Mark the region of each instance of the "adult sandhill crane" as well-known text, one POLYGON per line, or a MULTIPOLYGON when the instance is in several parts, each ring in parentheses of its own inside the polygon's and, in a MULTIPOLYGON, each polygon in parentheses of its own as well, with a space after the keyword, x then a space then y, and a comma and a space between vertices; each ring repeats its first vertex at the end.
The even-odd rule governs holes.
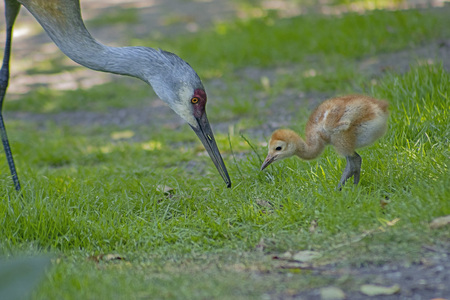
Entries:
POLYGON ((338 189, 342 187, 348 179, 354 176, 354 185, 359 183, 362 159, 354 150, 370 145, 383 135, 387 131, 388 107, 388 102, 361 95, 350 95, 330 99, 324 102, 315 109, 309 118, 306 127, 306 140, 302 139, 297 133, 288 129, 278 129, 272 135, 268 147, 268 154, 261 167, 261 171, 273 162, 296 155, 305 160, 310 160, 319 156, 327 144, 332 144, 338 153, 346 157, 347 164, 339 182, 338 189))
POLYGON ((207 117, 205 108, 207 97, 204 87, 199 77, 190 65, 174 54, 164 51, 146 47, 112 47, 104 45, 95 40, 87 30, 81 17, 79 0, 5 0, 6 32, 7 36, 5 45, 3 63, 0 73, 0 131, 6 155, 16 190, 21 190, 3 120, 2 106, 9 78, 9 64, 11 49, 12 30, 21 5, 27 8, 37 20, 57 46, 71 59, 84 66, 94 70, 136 77, 150 84, 159 98, 165 102, 183 119, 188 123, 200 139, 227 186, 231 187, 231 181, 216 143, 207 117))

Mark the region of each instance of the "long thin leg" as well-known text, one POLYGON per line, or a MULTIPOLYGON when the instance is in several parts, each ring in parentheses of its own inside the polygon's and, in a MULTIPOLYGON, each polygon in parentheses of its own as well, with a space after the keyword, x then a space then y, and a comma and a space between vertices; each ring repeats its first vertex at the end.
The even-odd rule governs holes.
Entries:
POLYGON ((337 189, 340 190, 347 180, 353 176, 354 178, 354 183, 355 185, 359 183, 362 160, 361 156, 355 152, 353 156, 346 156, 347 164, 342 175, 338 186, 337 189))
POLYGON ((20 9, 20 5, 17 1, 13 0, 6 0, 5 3, 6 31, 6 38, 3 61, 2 67, 0 71, 0 133, 3 145, 8 163, 11 173, 15 188, 18 192, 21 188, 20 183, 16 171, 14 162, 7 135, 2 112, 3 107, 3 103, 5 96, 9 80, 9 64, 11 52, 12 32, 13 26, 18 13, 20 9))

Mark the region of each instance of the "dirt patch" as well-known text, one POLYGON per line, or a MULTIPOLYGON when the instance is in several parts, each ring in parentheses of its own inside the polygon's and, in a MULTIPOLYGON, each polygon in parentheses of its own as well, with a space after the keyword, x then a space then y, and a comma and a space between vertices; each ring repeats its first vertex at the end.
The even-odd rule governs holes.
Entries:
MULTIPOLYGON (((59 125, 106 126, 130 127, 151 126, 175 129, 184 126, 184 122, 165 104, 160 99, 152 99, 146 106, 114 109, 104 112, 76 111, 51 114, 42 114, 23 112, 5 112, 6 119, 12 119, 35 123, 39 126, 43 126, 49 121, 59 125)), ((370 78, 378 78, 389 72, 401 74, 410 70, 410 66, 422 63, 436 63, 441 62, 446 70, 450 72, 450 40, 435 40, 420 47, 363 58, 357 63, 359 72, 370 78)), ((257 128, 244 128, 245 133, 263 141, 274 129, 295 123, 294 117, 297 111, 306 107, 310 110, 326 99, 335 95, 330 93, 320 92, 311 92, 305 93, 292 89, 287 89, 269 104, 266 105, 267 100, 265 95, 258 96, 263 107, 263 116, 268 122, 257 128)), ((237 77, 241 79, 241 82, 258 81, 263 77, 267 77, 271 81, 277 81, 277 74, 294 73, 302 67, 297 65, 289 67, 260 69, 256 67, 250 67, 237 71, 237 77)), ((226 134, 229 128, 237 123, 239 119, 217 123, 210 115, 210 120, 215 131, 226 134)), ((205 82, 205 86, 210 90, 217 89, 226 89, 226 84, 215 78, 212 82, 205 82)))
MULTIPOLYGON (((326 266, 317 270, 312 271, 313 275, 329 278, 333 282, 338 281, 345 282, 349 289, 343 288, 346 295, 346 299, 359 300, 371 298, 360 291, 362 284, 370 284, 387 287, 397 284, 400 288, 399 292, 389 295, 379 295, 370 299, 398 300, 403 299, 415 299, 419 300, 424 299, 444 298, 450 296, 450 287, 448 284, 450 281, 450 248, 445 251, 435 249, 431 247, 424 250, 424 257, 420 262, 412 264, 394 262, 377 266, 368 266, 356 268, 344 268, 337 266, 326 266)), ((321 299, 321 289, 311 289, 311 290, 292 295, 272 295, 271 299, 321 299)))
POLYGON ((359 71, 373 77, 378 77, 387 72, 393 72, 401 74, 409 71, 411 65, 424 64, 431 64, 442 63, 445 70, 450 71, 450 40, 437 40, 428 42, 424 45, 417 47, 392 53, 387 53, 362 59, 359 63, 359 71))

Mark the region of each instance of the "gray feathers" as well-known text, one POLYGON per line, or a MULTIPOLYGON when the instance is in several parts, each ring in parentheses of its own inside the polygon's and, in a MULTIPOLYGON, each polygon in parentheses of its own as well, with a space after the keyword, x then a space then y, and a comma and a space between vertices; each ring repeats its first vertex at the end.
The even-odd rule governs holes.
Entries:
POLYGON ((101 44, 92 37, 85 27, 80 14, 79 0, 54 0, 50 1, 44 0, 37 1, 19 0, 36 18, 52 39, 65 54, 77 63, 94 70, 136 77, 141 79, 150 84, 161 99, 170 105, 173 110, 191 124, 193 123, 192 118, 188 116, 191 108, 190 100, 196 89, 204 89, 200 78, 190 65, 176 55, 162 50, 145 47, 112 47, 101 44))

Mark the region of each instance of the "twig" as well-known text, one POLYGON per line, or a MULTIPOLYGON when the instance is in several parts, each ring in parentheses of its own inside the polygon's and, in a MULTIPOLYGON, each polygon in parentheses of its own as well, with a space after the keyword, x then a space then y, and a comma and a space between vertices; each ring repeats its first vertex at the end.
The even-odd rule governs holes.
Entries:
POLYGON ((233 158, 235 164, 242 179, 243 177, 243 175, 240 169, 238 164, 237 163, 234 152, 232 146, 230 135, 230 133, 228 133, 228 139, 230 148, 233 158))
POLYGON ((422 249, 423 248, 430 251, 438 253, 450 253, 449 251, 437 249, 431 246, 426 245, 422 245, 422 249))
POLYGON ((240 135, 247 143, 252 149, 253 151, 257 156, 260 162, 261 165, 263 162, 263 161, 260 156, 256 150, 256 149, 249 141, 242 133, 241 131, 240 135))

